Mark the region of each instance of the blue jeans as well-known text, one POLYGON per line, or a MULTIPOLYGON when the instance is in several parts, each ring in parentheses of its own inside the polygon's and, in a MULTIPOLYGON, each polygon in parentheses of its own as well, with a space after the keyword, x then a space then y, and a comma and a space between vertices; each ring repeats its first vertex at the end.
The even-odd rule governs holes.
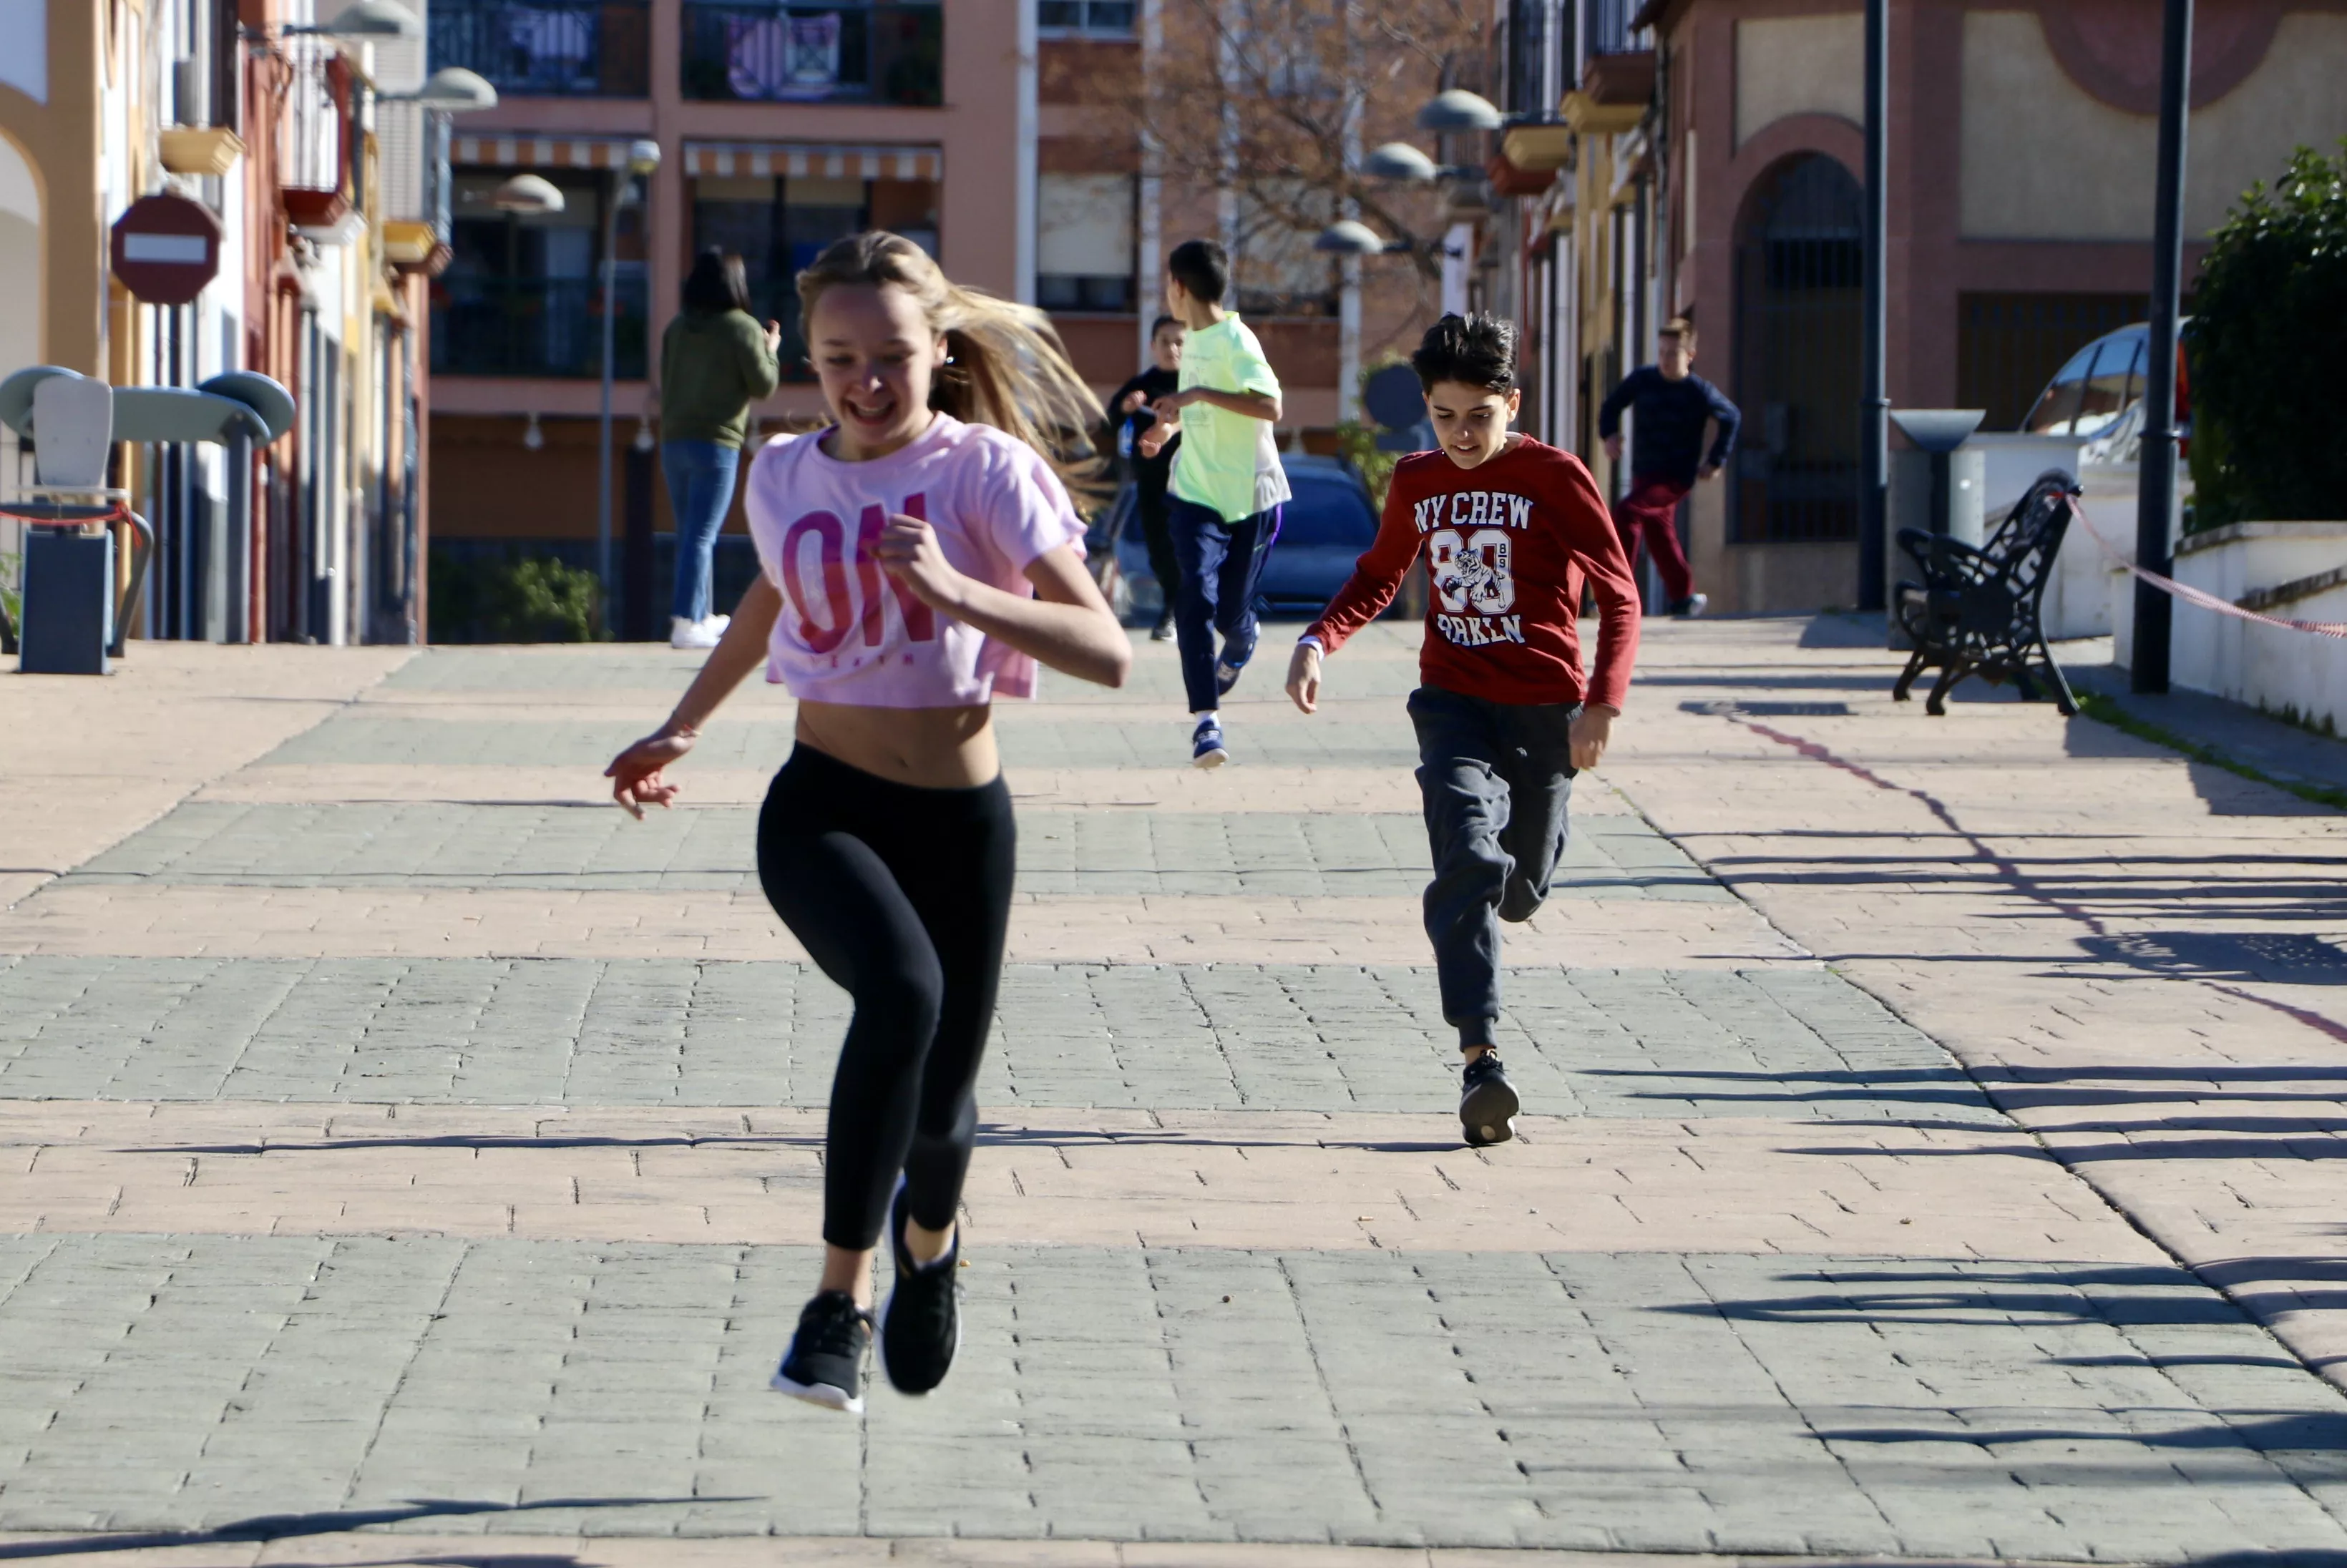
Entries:
POLYGON ((740 449, 711 441, 678 440, 661 443, 662 465, 675 522, 675 553, 672 616, 697 622, 712 614, 712 564, 714 541, 731 507, 740 457, 740 449))
POLYGON ((1257 628, 1255 603, 1259 579, 1280 524, 1281 508, 1276 507, 1231 523, 1196 503, 1168 496, 1168 524, 1181 579, 1174 604, 1177 641, 1189 710, 1195 713, 1217 709, 1215 631, 1223 634, 1222 662, 1244 667, 1255 649, 1257 628))

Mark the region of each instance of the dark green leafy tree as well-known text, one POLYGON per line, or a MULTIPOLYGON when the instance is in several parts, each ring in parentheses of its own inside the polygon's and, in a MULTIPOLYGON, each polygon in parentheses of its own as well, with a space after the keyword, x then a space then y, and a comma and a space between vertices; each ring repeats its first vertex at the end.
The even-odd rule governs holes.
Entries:
POLYGON ((2253 185, 2217 233, 2194 292, 2186 336, 2192 384, 2195 526, 2209 527, 2237 521, 2328 521, 2347 518, 2347 378, 2338 372, 2347 361, 2347 141, 2335 158, 2301 148, 2271 189, 2253 185))

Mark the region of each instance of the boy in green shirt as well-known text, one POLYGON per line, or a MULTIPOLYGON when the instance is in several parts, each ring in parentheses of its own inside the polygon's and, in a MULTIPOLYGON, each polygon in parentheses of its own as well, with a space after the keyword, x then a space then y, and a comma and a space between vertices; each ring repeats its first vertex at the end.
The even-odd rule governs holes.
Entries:
POLYGON ((1188 702, 1194 721, 1193 763, 1213 769, 1229 759, 1218 716, 1219 698, 1232 688, 1257 644, 1254 599, 1289 493, 1273 431, 1283 412, 1279 382, 1253 331, 1221 304, 1229 286, 1229 262, 1222 246, 1196 239, 1176 247, 1167 260, 1166 308, 1187 329, 1178 389, 1150 404, 1159 420, 1136 443, 1143 457, 1153 456, 1175 433, 1183 436, 1168 493, 1168 527, 1183 576, 1175 607, 1175 628, 1188 702), (1219 659, 1214 639, 1223 636, 1219 659))

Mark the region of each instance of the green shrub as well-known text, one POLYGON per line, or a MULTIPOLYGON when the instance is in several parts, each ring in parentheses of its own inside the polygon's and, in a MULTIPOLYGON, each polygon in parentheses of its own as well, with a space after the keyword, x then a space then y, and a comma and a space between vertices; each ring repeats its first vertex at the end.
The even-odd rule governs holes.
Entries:
POLYGON ((2217 231, 2195 290, 2187 337, 2192 385, 2195 525, 2205 528, 2241 520, 2305 521, 2347 519, 2347 382, 2336 372, 2347 360, 2347 141, 2336 158, 2301 148, 2272 190, 2254 185, 2217 231))
POLYGON ((477 556, 467 558, 436 551, 430 561, 430 640, 436 643, 514 643, 598 641, 608 637, 595 575, 551 557, 525 555, 518 546, 507 546, 502 559, 477 556))

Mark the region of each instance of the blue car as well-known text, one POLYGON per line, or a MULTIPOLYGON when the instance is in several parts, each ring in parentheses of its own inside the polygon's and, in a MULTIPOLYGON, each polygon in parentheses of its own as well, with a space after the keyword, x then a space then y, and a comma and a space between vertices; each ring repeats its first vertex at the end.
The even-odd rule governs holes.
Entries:
MULTIPOLYGON (((1357 473, 1337 458, 1283 453, 1282 462, 1294 494, 1285 508, 1281 528, 1260 580, 1259 603, 1272 616, 1316 616, 1350 575, 1358 557, 1375 539, 1378 520, 1368 492, 1357 473)), ((1133 490, 1129 484, 1103 520, 1102 533, 1115 537, 1120 569, 1131 591, 1130 619, 1153 621, 1163 600, 1151 569, 1139 524, 1133 514, 1133 490)))

